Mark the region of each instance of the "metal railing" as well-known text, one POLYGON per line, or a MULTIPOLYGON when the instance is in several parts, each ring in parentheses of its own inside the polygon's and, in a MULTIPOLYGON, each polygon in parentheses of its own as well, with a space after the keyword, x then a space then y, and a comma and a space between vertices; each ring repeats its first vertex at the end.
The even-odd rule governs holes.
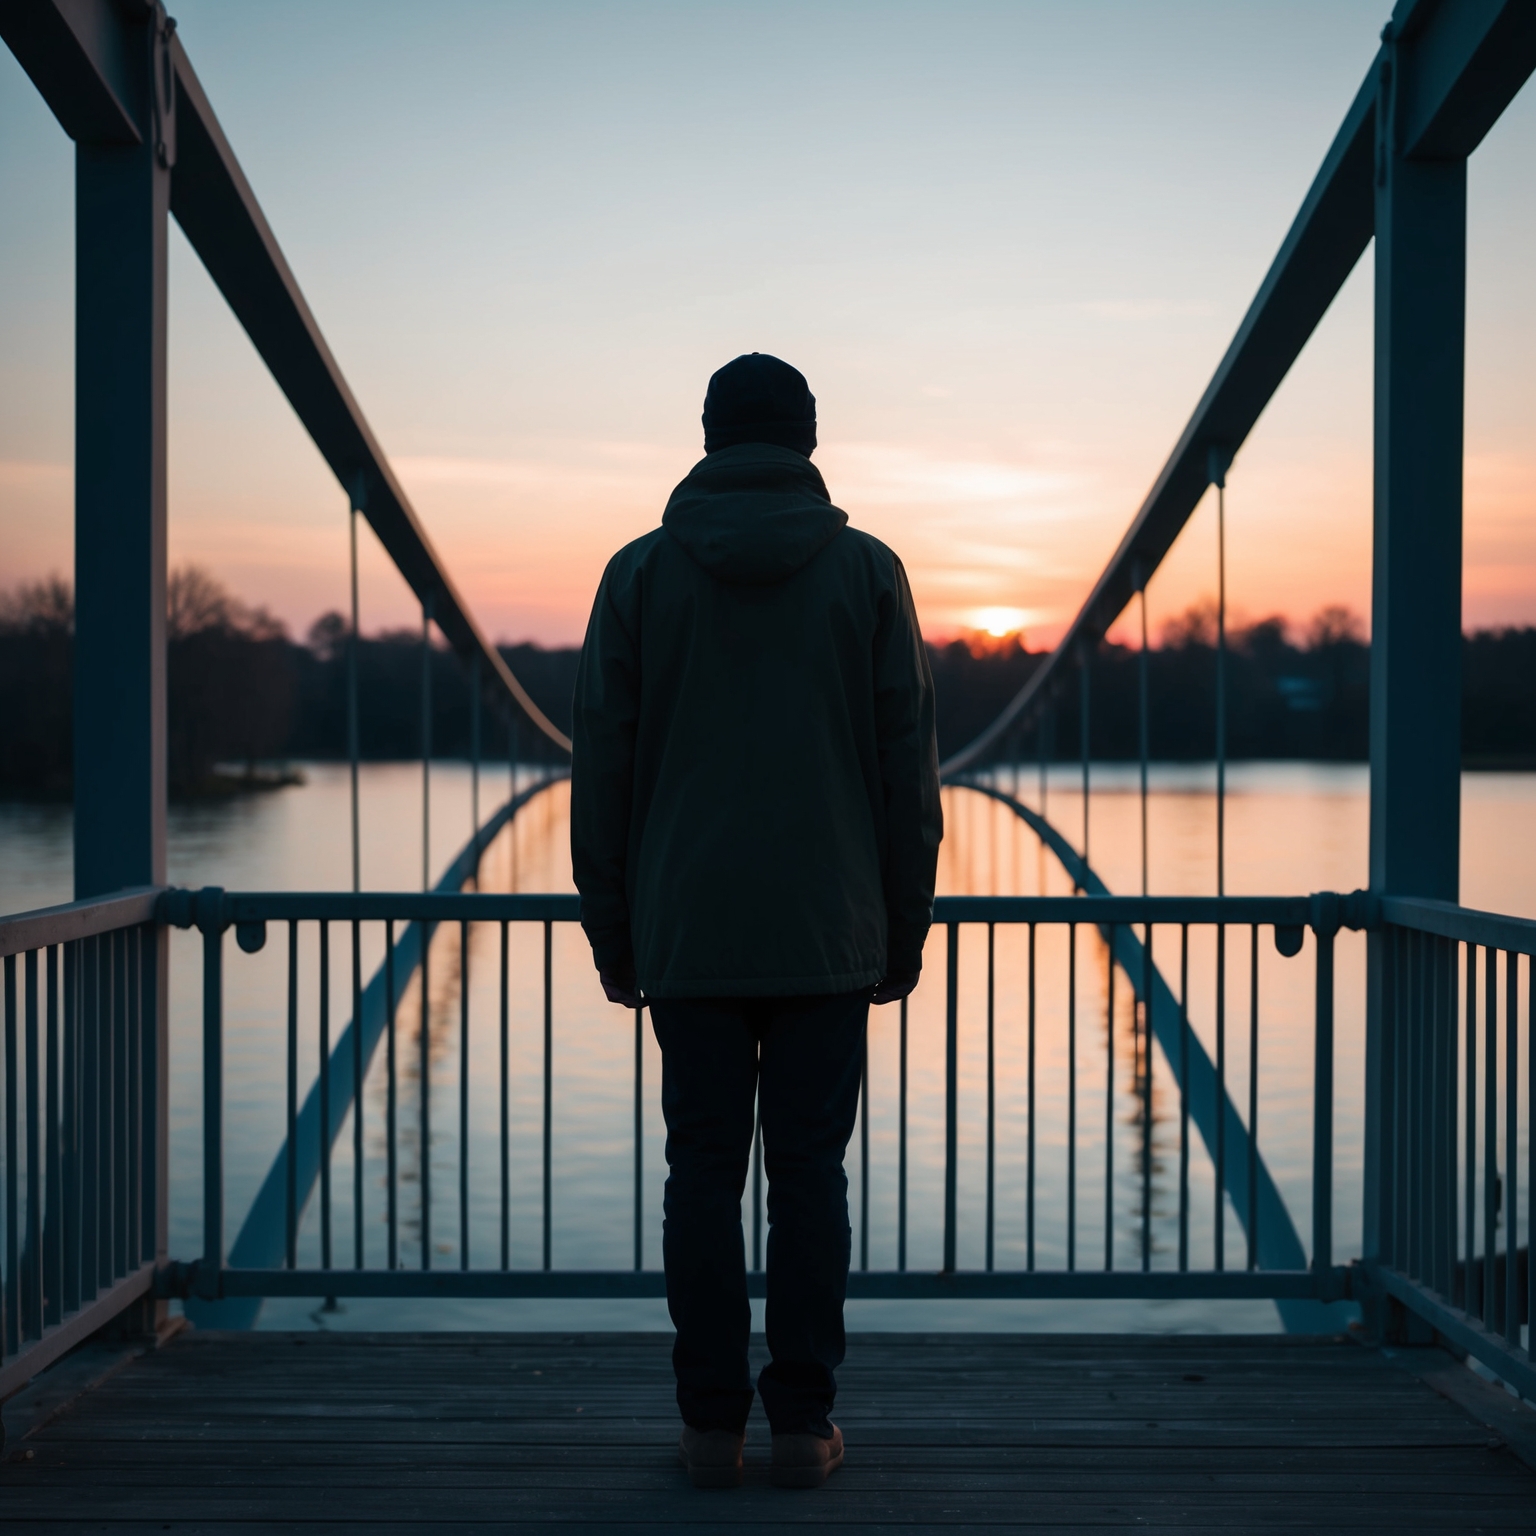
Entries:
POLYGON ((158 893, 150 889, 0 921, 0 950, 4 971, 4 1282, 0 1313, 0 1398, 152 1290, 158 1264, 164 1262, 166 1224, 166 1072, 163 997, 163 931, 154 923, 158 893))
MULTIPOLYGON (((1346 909, 1340 898, 1083 897, 940 897, 935 912, 944 949, 942 1263, 926 1272, 907 1267, 910 1195, 908 1007, 874 1013, 874 1038, 898 1031, 896 1267, 870 1269, 871 1083, 866 1064, 859 1142, 860 1228, 850 1293, 857 1296, 1245 1297, 1308 1305, 1342 1298, 1346 1274, 1332 1262, 1332 938, 1346 909), (1311 1256, 1307 1254, 1259 1149, 1260 932, 1269 929, 1282 956, 1299 954, 1307 929, 1315 934, 1316 1010, 1309 1045, 1314 1062, 1311 1256), (961 934, 971 929, 986 936, 985 1264, 977 1270, 959 1267, 961 934), (1244 1080, 1229 1070, 1225 992, 1217 993, 1212 1054, 1189 1015, 1191 931, 1240 932, 1250 960, 1244 1080), (1151 1197, 1155 1053, 1177 1102, 1179 1180, 1176 1244, 1154 1246, 1151 1197), (999 1146, 996 1110, 1000 1004, 1022 1023, 1028 1080, 1021 1149, 999 1146), (995 1166, 1002 1151, 1022 1156, 1025 1239, 1017 1265, 997 1263, 995 1166), (1141 1184, 1130 1255, 1126 1258, 1115 1140, 1127 1081, 1139 1114, 1134 1132, 1141 1184), (1208 1263, 1191 1258, 1191 1166, 1200 1138, 1215 1174, 1208 1263), (1065 1156, 1051 1167, 1038 1129, 1041 1096, 1067 1097, 1065 1156), (1049 1031, 1067 1042, 1064 1081, 1040 1082, 1037 1047, 1049 1031), (1017 932, 1016 996, 999 987, 998 931, 1017 932), (1048 1180, 1065 1189, 1064 1224, 1047 1234, 1040 1206, 1048 1180), (1223 1213, 1230 1207, 1247 1237, 1241 1257, 1226 1250, 1223 1213), (1102 1251, 1083 1240, 1089 1206, 1102 1208, 1102 1251), (1153 952, 1179 957, 1177 992, 1157 973, 1153 952), (1130 1020, 1129 1078, 1116 1082, 1125 1011, 1118 988, 1130 1020), (1104 1182, 1090 1190, 1081 1150, 1091 1138, 1104 1182)), ((552 1059, 561 1039, 554 989, 553 927, 579 919, 579 897, 550 895, 241 894, 211 890, 167 895, 166 915, 202 931, 204 956, 204 1234, 202 1256, 172 1283, 188 1296, 658 1296, 662 1274, 645 1268, 643 1012, 634 1017, 633 1137, 625 1176, 633 1180, 633 1264, 627 1269, 565 1271, 554 1266, 552 1059), (223 984, 231 929, 242 952, 257 953, 277 929, 286 945, 287 1019, 272 1041, 284 1054, 287 1177, 282 1264, 235 1268, 225 1260, 223 984), (533 1126, 514 1123, 508 1086, 508 1018, 514 1002, 508 931, 529 924, 538 932, 540 1045, 537 1166, 512 1166, 510 1144, 530 1145, 533 1126), (350 978, 355 1014, 366 1013, 362 953, 367 945, 383 952, 382 1127, 385 1152, 377 1177, 364 1175, 365 1076, 361 1031, 347 1029, 333 1046, 329 1004, 336 966, 350 978), (452 929, 453 996, 432 998, 430 942, 397 964, 397 932, 452 929), (509 1244, 512 1191, 538 1188, 538 1263, 514 1267, 509 1244), (351 1117, 350 1242, 338 1241, 331 1150, 351 1117), (496 1149, 496 1220, 477 1219, 470 1192, 469 1148, 496 1149), (496 972, 494 999, 472 1007, 472 932, 489 928, 496 972), (449 1181, 433 1175, 433 1125, 450 1090, 458 1165, 449 1181), (318 1157, 319 1266, 298 1263, 305 1193, 318 1157), (471 1058, 496 1075, 494 1124, 471 1125, 471 1058), (300 950, 318 961, 316 998, 300 998, 300 950), (396 1021, 409 990, 415 992, 414 1037, 396 1021), (408 1066, 413 1147, 401 1147, 408 1066), (301 1063, 300 1013, 316 1027, 301 1063), (451 1238, 447 1262, 433 1258, 437 1233, 451 1238), (479 1048, 489 1030, 497 1045, 489 1060, 479 1048), (408 1190, 399 1171, 406 1160, 415 1172, 408 1190)), ((761 1291, 761 1146, 753 1163, 753 1289, 761 1291)))
POLYGON ((1478 1357, 1530 1397, 1536 1397, 1531 1335, 1521 1350, 1521 1331, 1536 1315, 1536 1275, 1530 1263, 1531 1234, 1536 1230, 1536 1136, 1532 1136, 1532 1105, 1536 1103, 1536 1063, 1531 1026, 1532 955, 1536 955, 1536 924, 1437 902, 1385 898, 1374 963, 1383 969, 1384 1003, 1379 1055, 1368 1083, 1376 1164, 1367 1184, 1368 1213, 1374 1206, 1377 1240, 1365 1263, 1370 1279, 1462 1349, 1478 1357), (1520 1243, 1523 1178, 1524 1238, 1520 1243))

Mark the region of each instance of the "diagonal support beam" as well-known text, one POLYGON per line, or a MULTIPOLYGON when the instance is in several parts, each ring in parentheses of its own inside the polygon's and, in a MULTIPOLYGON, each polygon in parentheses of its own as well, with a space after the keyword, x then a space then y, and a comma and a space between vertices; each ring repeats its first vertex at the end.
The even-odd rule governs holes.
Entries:
POLYGON ((1392 141, 1401 160, 1462 160, 1474 150, 1536 67, 1536 4, 1531 0, 1401 0, 1388 30, 1389 42, 1377 55, 1263 283, 1199 404, 1129 529, 1060 643, 989 728, 940 767, 949 774, 975 764, 1013 727, 1050 699, 1079 648, 1097 643, 1165 556, 1207 489, 1212 448, 1229 461, 1256 423, 1376 231, 1378 164, 1377 104, 1386 70, 1393 87, 1392 141))

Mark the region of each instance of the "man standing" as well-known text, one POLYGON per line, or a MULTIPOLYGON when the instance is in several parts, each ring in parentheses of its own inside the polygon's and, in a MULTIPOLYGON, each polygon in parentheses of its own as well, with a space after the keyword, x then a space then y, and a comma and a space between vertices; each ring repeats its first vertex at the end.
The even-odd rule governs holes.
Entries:
POLYGON ((753 1393, 741 1207, 758 1100, 769 1184, 766 1331, 771 1360, 757 1382, 773 1435, 773 1480, 791 1486, 816 1486, 842 1462, 842 1435, 829 1419, 845 1345, 843 1316, 851 1242, 843 1158, 856 1116, 869 1005, 903 997, 916 986, 931 915, 941 822, 932 682, 905 573, 898 557, 836 509, 815 466, 815 402, 801 373, 758 352, 737 358, 711 377, 704 407, 705 456, 672 493, 660 528, 628 545, 608 563, 589 621, 574 698, 572 854, 585 928, 608 999, 632 1008, 645 999, 662 1053, 667 1162, 663 1251, 683 1433, 679 1452, 696 1486, 735 1485, 753 1393))

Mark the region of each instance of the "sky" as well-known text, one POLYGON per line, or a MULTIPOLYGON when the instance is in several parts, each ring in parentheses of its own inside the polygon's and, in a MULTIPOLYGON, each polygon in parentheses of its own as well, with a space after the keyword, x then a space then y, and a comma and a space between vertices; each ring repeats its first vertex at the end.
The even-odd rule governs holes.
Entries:
MULTIPOLYGON (((1389 0, 1077 0, 1071 4, 523 3, 179 0, 179 34, 336 357, 454 579, 489 633, 507 642, 578 643, 603 565, 616 548, 656 526, 670 490, 702 453, 699 413, 709 373, 744 350, 775 352, 803 370, 819 400, 820 465, 836 505, 902 555, 929 636, 1022 627, 1032 648, 1053 642, 1077 609, 1156 477, 1263 277, 1372 58, 1389 0)), ((346 595, 346 498, 175 227, 170 262, 170 547, 172 563, 196 562, 300 633, 346 595)), ((1368 252, 1235 462, 1227 491, 1229 598, 1235 616, 1306 618, 1328 603, 1369 615, 1371 258, 1368 252)), ((11 55, 0 53, 0 589, 71 567, 73 152, 11 55)), ((1465 616, 1468 628, 1536 621, 1536 90, 1526 89, 1473 159, 1470 171, 1465 616)), ((1148 589, 1152 630, 1215 591, 1215 516, 1208 497, 1148 589)), ((420 622, 410 594, 368 535, 361 563, 365 631, 420 622)))

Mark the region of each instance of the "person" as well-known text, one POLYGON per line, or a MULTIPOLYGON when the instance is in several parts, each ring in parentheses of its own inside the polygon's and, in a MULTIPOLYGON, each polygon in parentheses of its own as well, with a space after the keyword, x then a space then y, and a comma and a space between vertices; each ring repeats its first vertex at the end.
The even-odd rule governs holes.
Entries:
POLYGON ((789 1486, 817 1486, 843 1459, 842 1433, 829 1419, 845 1345, 843 1314, 851 1241, 843 1159, 856 1117, 869 1006, 906 996, 917 983, 931 917, 941 822, 932 679, 902 562, 833 504, 811 456, 816 444, 815 401, 802 374, 777 358, 755 352, 733 360, 710 378, 703 414, 705 456, 671 493, 660 527, 626 546, 607 565, 591 613, 575 683, 571 803, 572 858, 583 923, 607 998, 628 1008, 648 1006, 662 1058, 662 1106, 667 1130, 663 1254, 682 1433, 678 1451, 696 1486, 738 1484, 752 1389, 741 1207, 758 1103, 768 1184, 766 1340, 770 1358, 757 1383, 772 1433, 772 1481, 789 1486))

